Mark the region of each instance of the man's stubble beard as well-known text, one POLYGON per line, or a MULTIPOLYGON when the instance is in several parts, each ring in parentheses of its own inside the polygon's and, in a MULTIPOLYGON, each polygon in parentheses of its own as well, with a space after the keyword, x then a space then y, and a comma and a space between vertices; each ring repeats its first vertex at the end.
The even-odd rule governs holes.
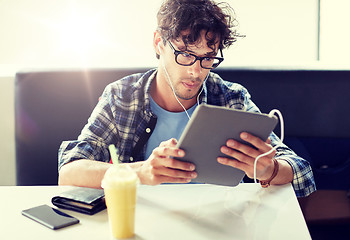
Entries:
MULTIPOLYGON (((196 97, 198 93, 201 88, 202 84, 203 84, 201 80, 197 78, 197 79, 194 80, 194 82, 199 82, 201 83, 198 88, 199 89, 194 90, 186 89, 183 91, 180 90, 181 87, 186 88, 182 86, 182 82, 180 81, 176 86, 173 82, 174 92, 177 97, 182 100, 190 100, 196 97), (186 94, 187 91, 188 94, 186 94), (182 92, 183 92, 185 93, 181 93, 182 92), (180 88, 179 86, 180 84, 180 88)), ((168 83, 168 84, 171 89, 170 83, 168 83)), ((192 79, 191 81, 193 81, 192 79)))

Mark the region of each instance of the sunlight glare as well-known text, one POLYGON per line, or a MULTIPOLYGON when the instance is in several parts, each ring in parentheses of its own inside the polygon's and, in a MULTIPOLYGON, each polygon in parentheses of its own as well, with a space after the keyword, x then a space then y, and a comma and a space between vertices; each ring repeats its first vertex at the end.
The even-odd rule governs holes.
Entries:
POLYGON ((71 11, 64 15, 62 17, 59 22, 56 23, 54 28, 55 34, 57 37, 57 48, 58 54, 67 55, 67 54, 81 63, 85 63, 89 62, 89 58, 92 58, 95 52, 103 45, 105 41, 103 37, 105 35, 101 31, 101 26, 102 24, 99 18, 95 16, 90 13, 82 11, 78 11, 75 9, 71 9, 71 11))

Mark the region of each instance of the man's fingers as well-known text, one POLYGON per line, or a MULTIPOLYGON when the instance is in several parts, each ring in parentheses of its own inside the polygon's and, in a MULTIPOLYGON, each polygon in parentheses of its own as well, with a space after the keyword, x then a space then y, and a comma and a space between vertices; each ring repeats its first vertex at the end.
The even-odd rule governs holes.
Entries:
POLYGON ((264 152, 266 152, 270 150, 271 148, 269 145, 258 137, 257 137, 246 132, 242 132, 240 135, 241 139, 248 142, 258 149, 264 152))
POLYGON ((185 156, 185 152, 182 150, 174 147, 164 146, 159 146, 153 150, 152 154, 157 157, 162 157, 162 158, 170 156, 175 157, 183 157, 185 156))
POLYGON ((239 156, 237 155, 243 155, 248 156, 254 158, 261 154, 257 149, 255 149, 252 147, 234 140, 231 139, 226 142, 226 146, 222 146, 221 151, 222 149, 222 152, 228 155, 239 159, 239 156), (234 154, 235 156, 232 155, 234 154))
POLYGON ((193 179, 189 178, 177 178, 168 176, 160 175, 155 175, 153 178, 152 185, 155 185, 163 183, 187 183, 191 181, 193 179))
MULTIPOLYGON (((272 146, 266 142, 264 142, 259 138, 247 133, 242 133, 241 135, 242 139, 248 142, 257 148, 254 148, 246 144, 243 144, 239 142, 232 139, 230 139, 226 142, 226 146, 223 146, 221 150, 226 154, 228 153, 228 155, 238 159, 241 157, 237 156, 241 153, 250 157, 254 158, 254 159, 263 153, 271 150, 272 146), (234 150, 229 150, 230 148, 234 150), (227 149, 224 148, 229 148, 227 149)), ((272 157, 276 154, 274 152, 272 153, 267 156, 272 157)))
POLYGON ((239 151, 236 150, 226 146, 222 146, 220 150, 221 150, 221 152, 225 154, 246 164, 250 164, 250 166, 253 162, 254 158, 248 155, 247 152, 248 151, 241 151, 238 149, 239 151))
POLYGON ((185 162, 164 156, 160 157, 159 156, 157 157, 155 156, 151 161, 151 165, 155 167, 165 167, 187 171, 194 171, 195 169, 195 165, 191 163, 185 162))
POLYGON ((173 147, 175 147, 177 143, 177 140, 174 138, 172 138, 166 141, 161 142, 159 146, 162 147, 168 146, 173 147))
POLYGON ((153 170, 153 174, 156 175, 166 176, 176 178, 186 178, 190 179, 198 177, 197 176, 197 174, 195 172, 191 171, 184 171, 176 169, 165 167, 158 167, 153 170))
POLYGON ((185 152, 182 150, 176 147, 177 142, 176 139, 172 139, 162 142, 158 147, 154 149, 151 155, 147 161, 147 170, 149 178, 149 182, 152 184, 156 184, 168 182, 177 183, 186 183, 192 181, 190 180, 197 177, 196 171, 194 173, 195 168, 194 164, 182 161, 175 159, 176 158, 181 158, 185 156, 185 152))

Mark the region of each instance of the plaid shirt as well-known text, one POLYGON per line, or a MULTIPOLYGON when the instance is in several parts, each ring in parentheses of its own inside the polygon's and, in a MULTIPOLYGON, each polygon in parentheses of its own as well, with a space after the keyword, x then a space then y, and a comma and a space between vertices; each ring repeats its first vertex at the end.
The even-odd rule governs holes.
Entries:
MULTIPOLYGON (((77 140, 73 141, 63 141, 59 150, 59 169, 65 164, 72 161, 80 159, 88 159, 106 162, 109 162, 110 157, 108 147, 111 144, 115 144, 117 149, 117 155, 120 162, 126 162, 143 161, 145 154, 147 141, 155 127, 157 117, 151 112, 149 100, 150 88, 152 82, 155 78, 157 71, 155 68, 147 72, 131 75, 110 84, 106 87, 100 100, 91 115, 77 140)), ((238 84, 222 80, 217 74, 210 72, 208 78, 203 86, 203 90, 199 99, 200 103, 204 103, 253 112, 260 112, 256 105, 251 101, 249 93, 245 88, 238 84)), ((309 163, 295 154, 293 151, 279 141, 278 137, 273 132, 270 137, 272 141, 273 146, 279 145, 277 149, 276 158, 280 160, 285 160, 292 166, 294 174, 294 179, 292 183, 296 194, 299 197, 307 196, 316 189, 312 171, 309 163)))

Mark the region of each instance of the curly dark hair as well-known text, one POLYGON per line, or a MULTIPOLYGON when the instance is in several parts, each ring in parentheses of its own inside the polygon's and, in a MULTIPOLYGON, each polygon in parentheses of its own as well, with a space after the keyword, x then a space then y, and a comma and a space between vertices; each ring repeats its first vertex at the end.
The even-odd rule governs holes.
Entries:
POLYGON ((165 0, 159 10, 157 16, 158 26, 157 30, 158 30, 163 39, 164 43, 168 40, 179 39, 182 31, 189 30, 189 34, 181 36, 186 47, 190 44, 196 44, 200 40, 201 32, 206 31, 205 37, 206 37, 208 47, 214 50, 217 39, 219 39, 219 49, 223 49, 228 47, 237 40, 238 35, 234 28, 238 25, 232 8, 226 3, 220 3, 216 4, 213 0, 165 0))

